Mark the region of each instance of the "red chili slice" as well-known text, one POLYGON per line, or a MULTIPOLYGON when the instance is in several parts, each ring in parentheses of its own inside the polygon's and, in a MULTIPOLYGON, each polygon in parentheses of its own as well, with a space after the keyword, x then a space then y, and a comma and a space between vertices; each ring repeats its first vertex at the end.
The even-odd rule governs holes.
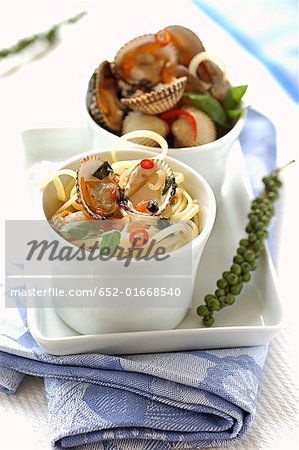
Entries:
POLYGON ((155 34, 155 39, 158 44, 162 47, 166 46, 167 45, 171 42, 171 36, 167 28, 166 28, 159 31, 155 34))
POLYGON ((154 161, 150 159, 143 159, 140 163, 141 167, 144 169, 152 169, 154 166, 154 161))
POLYGON ((130 242, 133 247, 141 247, 146 244, 149 239, 149 235, 147 231, 144 229, 140 229, 138 230, 132 231, 129 238, 130 242))
POLYGON ((114 176, 112 181, 116 184, 118 184, 120 179, 120 175, 118 173, 114 173, 114 176))
POLYGON ((136 210, 143 213, 148 212, 147 208, 149 203, 149 201, 148 200, 144 200, 142 201, 137 203, 137 205, 135 207, 136 210))
POLYGON ((160 114, 160 118, 165 121, 169 124, 172 124, 177 117, 181 115, 183 115, 187 117, 193 129, 194 137, 196 140, 198 130, 197 129, 197 123, 193 115, 188 111, 181 109, 183 110, 173 110, 160 114))

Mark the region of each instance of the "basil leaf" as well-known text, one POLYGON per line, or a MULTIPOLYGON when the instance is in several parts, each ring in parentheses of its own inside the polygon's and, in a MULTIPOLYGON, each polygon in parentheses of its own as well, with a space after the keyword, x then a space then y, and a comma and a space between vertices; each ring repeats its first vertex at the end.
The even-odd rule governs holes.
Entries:
POLYGON ((92 238, 100 236, 103 232, 95 222, 88 220, 84 220, 86 221, 78 221, 70 222, 64 225, 61 231, 64 233, 67 233, 71 235, 75 238, 80 240, 85 239, 92 238))
POLYGON ((166 177, 164 187, 162 191, 162 195, 165 195, 166 193, 172 185, 173 191, 172 195, 175 195, 176 189, 178 186, 177 184, 174 176, 169 176, 171 177, 166 177))
POLYGON ((162 217, 158 219, 157 222, 158 229, 162 230, 170 226, 171 224, 170 225, 170 220, 168 218, 162 217))
POLYGON ((229 109, 231 110, 227 110, 226 113, 229 118, 238 118, 242 115, 243 111, 243 109, 229 109))
POLYGON ((102 235, 102 239, 100 243, 100 250, 102 250, 108 248, 109 250, 109 254, 112 254, 116 249, 119 244, 120 240, 121 234, 118 230, 113 230, 102 235))
POLYGON ((232 110, 238 108, 239 105, 242 98, 246 91, 248 86, 246 85, 242 85, 240 86, 230 87, 226 93, 224 99, 223 103, 226 110, 232 110))
POLYGON ((212 96, 193 93, 185 93, 184 95, 189 97, 193 106, 200 110, 204 112, 215 122, 223 126, 227 126, 227 120, 225 112, 221 104, 214 98, 212 96))
POLYGON ((105 178, 109 175, 109 173, 113 172, 113 170, 108 161, 105 161, 92 175, 100 180, 101 180, 105 178))

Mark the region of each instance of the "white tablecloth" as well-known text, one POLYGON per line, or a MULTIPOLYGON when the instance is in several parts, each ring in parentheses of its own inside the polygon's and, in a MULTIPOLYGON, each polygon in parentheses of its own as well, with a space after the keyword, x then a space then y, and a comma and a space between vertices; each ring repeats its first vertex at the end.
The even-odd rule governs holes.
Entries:
MULTIPOLYGON (((1 169, 0 186, 1 192, 7 192, 8 185, 10 194, 6 196, 1 195, 2 206, 1 219, 1 244, 4 245, 3 219, 26 217, 26 194, 23 188, 23 159, 20 144, 20 132, 27 128, 85 125, 84 99, 87 80, 96 64, 103 59, 110 59, 123 42, 135 36, 163 28, 167 25, 176 23, 188 26, 199 34, 210 51, 219 54, 229 68, 228 76, 234 83, 249 84, 247 102, 270 117, 277 129, 278 151, 278 162, 283 163, 292 158, 294 146, 299 144, 296 128, 298 109, 263 66, 239 47, 236 42, 188 1, 112 1, 93 2, 70 1, 50 2, 0 2, 0 47, 7 46, 19 38, 49 27, 54 23, 85 9, 91 12, 81 23, 64 30, 62 43, 44 58, 35 60, 9 76, 0 78, 1 157, 5 162, 1 169)), ((295 256, 295 232, 296 226, 294 209, 298 202, 297 184, 295 178, 296 168, 283 175, 285 186, 283 205, 277 225, 275 250, 279 283, 283 299, 285 312, 285 328, 275 339, 271 345, 259 390, 257 414, 251 429, 242 443, 227 448, 237 450, 295 449, 298 424, 296 392, 298 368, 295 341, 297 336, 298 294, 295 290, 295 277, 298 260, 295 256)), ((47 423, 47 410, 42 380, 27 377, 15 396, 8 397, 0 393, 1 448, 8 450, 50 450, 50 438, 47 423)))

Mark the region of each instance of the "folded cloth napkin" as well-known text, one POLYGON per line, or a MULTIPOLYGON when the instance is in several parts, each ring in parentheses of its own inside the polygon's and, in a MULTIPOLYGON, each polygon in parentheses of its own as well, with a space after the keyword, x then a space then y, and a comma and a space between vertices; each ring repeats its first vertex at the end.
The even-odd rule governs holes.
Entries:
MULTIPOLYGON (((0 390, 8 394, 16 391, 25 374, 44 377, 49 413, 49 419, 55 448, 70 448, 78 450, 148 450, 215 447, 237 441, 244 436, 254 416, 257 389, 267 351, 265 346, 255 347, 159 354, 112 356, 97 354, 86 354, 67 356, 54 356, 46 354, 33 339, 27 327, 26 310, 16 303, 16 308, 6 309, 0 317, 0 390)), ((245 149, 247 130, 255 124, 257 136, 262 136, 263 148, 264 173, 272 166, 275 155, 275 146, 265 144, 273 141, 273 128, 267 119, 253 111, 249 111, 242 144, 245 149)), ((250 164, 254 165, 254 148, 250 153, 250 164)), ((256 147, 259 158, 262 152, 260 145, 256 147)))
POLYGON ((109 450, 196 448, 217 446, 240 439, 245 433, 253 418, 257 388, 266 354, 266 347, 257 347, 159 354, 115 356, 96 354, 87 354, 59 357, 46 354, 33 339, 28 330, 26 320, 26 309, 16 309, 5 310, 0 323, 0 383, 3 392, 14 393, 25 374, 44 377, 53 441, 56 448, 79 448, 85 444, 99 442, 98 449, 109 450))

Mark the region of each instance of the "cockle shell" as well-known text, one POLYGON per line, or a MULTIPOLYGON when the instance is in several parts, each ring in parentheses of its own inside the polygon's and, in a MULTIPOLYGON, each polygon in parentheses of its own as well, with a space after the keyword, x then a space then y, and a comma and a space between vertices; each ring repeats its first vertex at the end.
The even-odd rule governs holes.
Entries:
MULTIPOLYGON (((137 130, 148 130, 153 131, 159 134, 165 138, 169 132, 169 128, 168 124, 157 116, 149 115, 139 112, 131 111, 125 118, 123 122, 122 134, 137 130)), ((140 145, 149 146, 158 146, 158 143, 149 138, 143 137, 139 138, 132 139, 133 142, 140 145)))
POLYGON ((121 99, 121 103, 129 108, 129 109, 147 114, 153 115, 162 113, 169 110, 175 106, 179 101, 183 95, 187 80, 186 76, 177 79, 171 83, 162 87, 159 86, 156 90, 136 96, 121 99))
POLYGON ((212 142, 217 138, 216 128, 214 123, 207 114, 195 108, 188 107, 184 109, 192 114, 197 124, 197 135, 198 136, 194 137, 194 131, 192 126, 190 122, 187 117, 183 116, 178 117, 171 126, 171 130, 175 138, 175 143, 176 147, 190 147, 202 145, 212 142))
POLYGON ((86 107, 88 111, 91 116, 97 123, 101 125, 105 125, 103 122, 102 117, 99 111, 96 98, 96 92, 95 88, 96 84, 96 70, 91 77, 88 84, 88 88, 87 90, 85 102, 86 102, 86 107))
POLYGON ((188 66, 190 62, 194 55, 200 52, 205 51, 205 49, 201 41, 195 33, 189 29, 185 27, 177 25, 166 26, 166 30, 170 33, 172 43, 173 43, 177 51, 178 55, 178 63, 183 65, 188 66))
POLYGON ((118 97, 118 89, 117 82, 111 71, 109 61, 103 61, 96 70, 90 80, 87 93, 86 100, 87 107, 89 112, 96 122, 112 131, 120 131, 125 108, 121 103, 118 97))
POLYGON ((112 215, 118 210, 118 200, 119 190, 118 185, 114 178, 114 174, 113 170, 104 172, 108 174, 104 178, 100 179, 93 175, 105 164, 106 166, 108 162, 94 156, 87 156, 81 160, 77 168, 76 175, 76 186, 78 198, 86 214, 94 219, 100 220, 112 215))
POLYGON ((154 216, 160 215, 170 203, 171 200, 175 193, 176 188, 175 179, 171 168, 165 161, 153 159, 154 164, 152 168, 148 169, 142 167, 142 161, 132 170, 123 191, 123 197, 120 202, 122 207, 131 213, 139 215, 154 216), (145 202, 148 204, 152 201, 156 202, 156 211, 151 211, 147 210, 142 213, 137 206, 145 202), (166 189, 164 193, 162 191, 166 189))
POLYGON ((165 83, 169 83, 174 79, 177 62, 177 53, 175 48, 172 43, 161 45, 158 40, 156 34, 148 34, 138 37, 125 44, 117 53, 113 62, 112 69, 117 77, 122 79, 128 83, 134 85, 144 83, 154 86, 160 82, 165 83))

